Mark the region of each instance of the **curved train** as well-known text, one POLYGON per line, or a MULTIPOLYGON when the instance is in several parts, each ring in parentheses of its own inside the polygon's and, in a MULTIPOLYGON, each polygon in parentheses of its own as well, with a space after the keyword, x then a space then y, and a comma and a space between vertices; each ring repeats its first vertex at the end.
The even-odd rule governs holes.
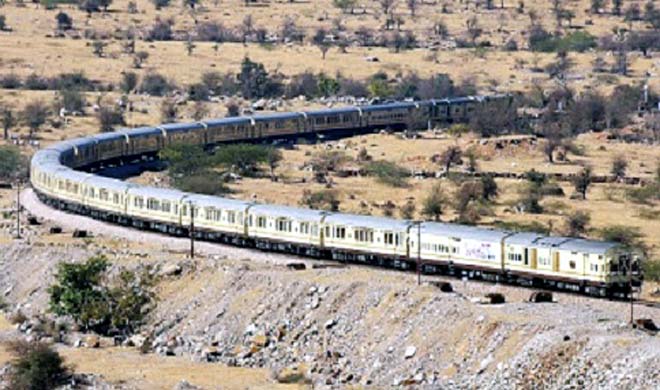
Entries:
POLYGON ((282 113, 208 120, 199 123, 173 124, 132 129, 69 140, 38 151, 31 160, 30 176, 33 188, 42 201, 59 208, 120 224, 182 236, 193 234, 196 238, 301 255, 414 270, 420 263, 424 273, 437 273, 545 288, 564 289, 602 297, 625 296, 642 283, 641 253, 615 243, 508 231, 436 222, 420 222, 271 205, 138 185, 92 174, 92 168, 143 161, 170 144, 184 142, 208 147, 223 142, 244 142, 323 135, 334 136, 388 128, 394 130, 429 127, 441 123, 467 121, 474 110, 502 110, 512 105, 511 96, 503 95, 360 106, 292 113, 282 113))

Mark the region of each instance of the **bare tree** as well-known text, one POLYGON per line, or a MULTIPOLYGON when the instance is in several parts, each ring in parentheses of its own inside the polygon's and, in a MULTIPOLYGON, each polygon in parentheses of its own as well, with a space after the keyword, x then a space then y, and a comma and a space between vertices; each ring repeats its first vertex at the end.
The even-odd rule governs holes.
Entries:
POLYGON ((242 35, 243 39, 243 43, 246 44, 248 38, 252 33, 254 29, 254 22, 252 17, 250 13, 244 17, 240 28, 242 35))
POLYGON ((472 42, 472 46, 476 46, 476 39, 483 34, 483 29, 479 25, 478 19, 476 15, 469 18, 466 23, 467 32, 472 42))
POLYGON ((462 164, 462 151, 459 146, 450 146, 440 155, 439 162, 443 165, 445 169, 445 173, 449 172, 451 165, 456 164, 462 164))
POLYGON ((410 11, 412 17, 414 17, 416 16, 416 12, 419 5, 419 1, 417 0, 407 0, 406 2, 407 6, 410 11))
POLYGON ((586 201, 586 196, 588 189, 592 182, 592 168, 589 166, 585 166, 573 179, 573 183, 576 191, 582 195, 582 199, 586 201))
POLYGON ((315 33, 312 39, 313 44, 317 46, 320 50, 322 54, 322 59, 325 60, 328 51, 330 46, 327 40, 327 31, 323 28, 319 28, 315 33))
POLYGON ((2 123, 4 138, 6 141, 9 137, 9 130, 17 124, 17 120, 12 110, 9 106, 4 106, 0 111, 0 122, 2 123))

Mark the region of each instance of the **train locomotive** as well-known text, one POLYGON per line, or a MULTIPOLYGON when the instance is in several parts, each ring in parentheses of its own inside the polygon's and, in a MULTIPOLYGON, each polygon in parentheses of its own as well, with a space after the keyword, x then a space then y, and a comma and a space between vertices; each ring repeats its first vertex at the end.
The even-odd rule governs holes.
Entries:
POLYGON ((498 95, 412 102, 399 102, 301 112, 281 113, 207 120, 195 123, 181 123, 131 129, 68 140, 38 151, 31 160, 30 177, 33 188, 43 202, 65 210, 124 225, 180 236, 192 234, 200 239, 306 256, 410 270, 420 266, 422 271, 544 288, 562 289, 602 297, 626 296, 643 282, 641 269, 642 253, 616 243, 565 237, 559 237, 445 223, 412 221, 272 205, 138 185, 93 174, 93 167, 142 161, 168 145, 184 142, 206 147, 225 142, 251 142, 325 134, 335 136, 384 129, 400 130, 432 127, 438 124, 467 121, 475 109, 504 110, 513 103, 510 95, 498 95))

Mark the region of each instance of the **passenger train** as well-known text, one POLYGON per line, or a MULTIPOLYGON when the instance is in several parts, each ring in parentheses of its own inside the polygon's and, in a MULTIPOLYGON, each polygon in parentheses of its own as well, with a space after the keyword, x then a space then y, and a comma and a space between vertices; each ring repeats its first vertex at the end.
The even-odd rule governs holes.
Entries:
POLYGON ((431 127, 437 124, 466 121, 474 110, 502 110, 512 104, 510 95, 503 95, 359 106, 293 113, 282 113, 208 120, 196 123, 174 124, 138 128, 65 141, 39 151, 32 157, 30 172, 32 186, 42 201, 59 208, 124 225, 180 236, 192 235, 201 239, 313 257, 415 270, 419 263, 424 273, 437 273, 545 288, 564 289, 597 296, 627 296, 633 286, 641 286, 641 253, 615 243, 508 231, 446 223, 421 222, 272 205, 138 185, 89 173, 94 166, 141 161, 170 144, 182 142, 206 146, 227 142, 246 142, 324 134, 333 136, 388 128, 394 130, 431 127))

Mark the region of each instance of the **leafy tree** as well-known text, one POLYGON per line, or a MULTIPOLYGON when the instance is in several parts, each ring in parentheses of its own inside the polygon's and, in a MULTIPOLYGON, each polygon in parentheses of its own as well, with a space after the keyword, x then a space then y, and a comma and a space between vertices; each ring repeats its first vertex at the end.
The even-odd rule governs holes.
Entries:
POLYGON ((587 230, 588 225, 591 219, 590 215, 586 212, 582 211, 577 211, 567 216, 566 223, 566 231, 568 236, 573 237, 579 237, 583 235, 587 230))
POLYGON ((590 11, 593 14, 600 14, 601 10, 604 6, 604 0, 591 0, 590 11))
POLYGON ((618 155, 613 158, 611 172, 617 180, 619 180, 625 177, 626 170, 628 165, 626 158, 622 155, 618 155))
POLYGON ((187 176, 207 170, 211 164, 211 159, 209 155, 205 153, 202 147, 195 145, 184 143, 180 143, 166 147, 159 152, 159 157, 163 160, 167 162, 170 175, 174 177, 183 176, 187 176))
POLYGON ((483 29, 479 25, 478 18, 475 16, 471 16, 466 22, 467 32, 472 42, 472 46, 476 46, 476 39, 483 34, 483 29))
POLYGON ((620 16, 621 14, 621 12, 623 0, 612 0, 612 14, 615 15, 620 16))
POLYGON ((161 101, 160 111, 161 117, 161 121, 165 123, 172 123, 176 121, 178 114, 178 108, 174 99, 166 98, 161 101))
POLYGON ((583 200, 586 200, 586 196, 588 189, 591 184, 592 180, 592 168, 589 166, 585 166, 573 179, 573 183, 576 191, 582 195, 583 200))
POLYGON ((196 83, 189 86, 188 90, 188 94, 191 100, 198 102, 201 101, 208 101, 210 92, 206 85, 202 83, 196 83))
POLYGON ((49 114, 48 106, 42 101, 38 99, 27 104, 21 112, 21 117, 23 122, 28 126, 29 130, 29 138, 32 139, 34 135, 45 122, 49 114))
POLYGON ((57 265, 56 284, 49 286, 50 302, 49 300, 50 310, 57 315, 64 316, 70 316, 87 331, 106 327, 110 320, 110 314, 109 299, 102 284, 105 273, 110 264, 104 256, 97 256, 89 259, 84 263, 80 264, 62 262, 57 265))
POLYGON ((278 94, 280 92, 281 86, 272 80, 270 78, 263 64, 254 62, 247 57, 245 57, 241 64, 241 70, 237 78, 240 85, 240 90, 244 98, 248 99, 261 98, 278 94))
POLYGON ((155 73, 149 73, 143 77, 142 81, 140 85, 140 92, 146 93, 153 96, 163 96, 170 92, 173 88, 169 81, 163 76, 159 74, 155 73))
POLYGON ((120 108, 116 107, 108 106, 101 106, 96 114, 98 120, 100 125, 100 132, 109 132, 113 131, 115 126, 120 125, 125 125, 124 115, 120 108))
POLYGON ((23 178, 27 176, 27 160, 20 154, 20 150, 16 147, 12 145, 5 145, 0 147, 0 180, 6 181, 10 181, 23 178))
POLYGON ((59 263, 57 267, 56 283, 50 286, 48 290, 50 295, 50 310, 57 315, 64 316, 69 316, 86 331, 94 331, 106 335, 112 328, 127 334, 133 333, 143 322, 146 315, 153 307, 155 296, 152 291, 154 280, 149 274, 148 270, 140 275, 121 268, 118 275, 113 281, 108 276, 108 270, 111 264, 104 255, 89 258, 85 263, 59 263))
POLYGON ((235 172, 244 176, 253 176, 258 172, 260 164, 269 162, 269 156, 271 156, 271 149, 262 145, 242 144, 231 144, 229 145, 224 145, 217 149, 213 158, 214 163, 224 168, 235 172))
POLYGON ((477 204, 484 198, 483 187, 480 181, 469 181, 462 184, 457 194, 456 206, 456 210, 459 215, 457 220, 461 223, 473 224, 477 222, 480 217, 479 213, 477 209, 477 204))
POLYGON ((436 221, 440 221, 440 217, 443 213, 447 199, 440 183, 436 183, 431 190, 425 199, 424 198, 421 214, 436 221))
POLYGON ((389 97, 392 93, 386 74, 381 72, 375 74, 370 78, 368 86, 368 90, 371 97, 381 97, 379 98, 389 97))
POLYGON ((17 390, 37 390, 54 389, 60 385, 64 384, 68 375, 68 368, 64 365, 64 361, 57 351, 52 348, 47 344, 37 341, 27 341, 21 340, 9 343, 9 350, 15 358, 10 362, 11 368, 9 379, 9 388, 17 390))
POLYGON ((601 229, 600 235, 603 240, 608 241, 617 242, 629 247, 638 247, 644 249, 644 246, 642 240, 643 236, 638 227, 633 227, 621 225, 613 225, 601 229))

